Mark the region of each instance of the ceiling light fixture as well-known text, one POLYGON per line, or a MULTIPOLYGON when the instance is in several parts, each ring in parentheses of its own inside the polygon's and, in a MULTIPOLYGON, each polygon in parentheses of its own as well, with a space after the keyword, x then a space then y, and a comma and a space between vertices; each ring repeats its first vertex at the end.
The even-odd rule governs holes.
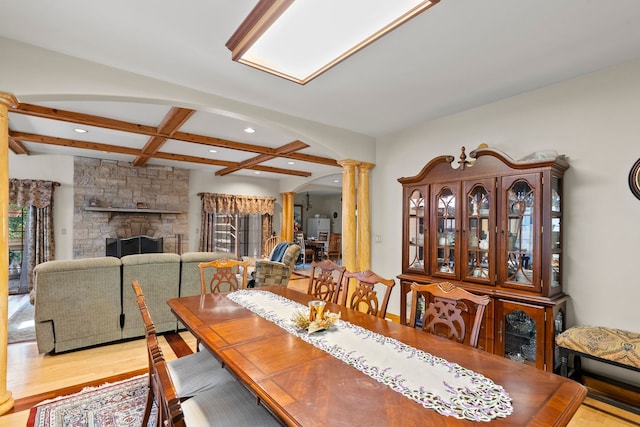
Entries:
POLYGON ((214 149, 209 149, 208 151, 211 153, 217 153, 218 151, 214 149))
POLYGON ((307 192, 305 197, 306 203, 306 207, 305 205, 306 211, 309 211, 312 207, 310 200, 310 196, 308 192, 307 192))
POLYGON ((74 132, 79 133, 87 133, 88 131, 86 129, 78 128, 73 128, 74 132))
POLYGON ((305 84, 361 49, 437 3, 441 0, 348 0, 297 1, 293 0, 260 0, 225 45, 232 53, 232 60, 301 84, 305 84))
POLYGON ((250 127, 247 127, 243 130, 247 133, 254 133, 256 132, 254 128, 250 127))

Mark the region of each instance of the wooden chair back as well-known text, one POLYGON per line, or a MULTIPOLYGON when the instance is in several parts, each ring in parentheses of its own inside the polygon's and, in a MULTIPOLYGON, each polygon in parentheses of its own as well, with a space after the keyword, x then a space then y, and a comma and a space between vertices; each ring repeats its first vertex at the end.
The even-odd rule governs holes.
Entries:
POLYGON ((314 258, 315 252, 313 248, 307 247, 304 235, 303 233, 297 233, 295 236, 295 242, 300 246, 301 250, 300 255, 301 253, 302 261, 305 264, 309 262, 312 262, 314 258))
POLYGON ((337 303, 341 292, 344 293, 344 275, 346 268, 334 263, 329 260, 325 260, 318 262, 312 262, 310 275, 307 293, 317 299, 337 303))
POLYGON ((166 427, 186 427, 180 401, 170 374, 165 360, 159 359, 152 367, 152 379, 151 386, 156 399, 158 408, 157 413, 157 421, 156 425, 166 427))
POLYGON ((201 282, 201 294, 211 293, 215 293, 245 289, 247 286, 247 262, 227 259, 219 259, 208 262, 198 264, 201 282), (238 279, 237 274, 242 275, 242 281, 238 279))
POLYGON ((271 254, 273 250, 277 244, 282 242, 283 240, 281 236, 278 235, 274 235, 265 240, 263 247, 263 251, 262 256, 264 258, 270 258, 271 254))
POLYGON ((448 282, 420 285, 414 282, 411 286, 412 294, 412 310, 410 320, 410 326, 415 327, 419 316, 422 322, 422 329, 430 333, 439 335, 477 348, 483 314, 491 298, 486 295, 475 295, 448 282), (421 295, 425 299, 424 312, 421 316, 415 309, 418 305, 418 299, 421 295), (467 336, 467 327, 471 323, 471 331, 467 336))
POLYGON ((327 252, 327 258, 331 260, 337 260, 341 259, 342 250, 341 243, 341 234, 335 233, 330 233, 329 240, 327 252))
POLYGON ((147 398, 143 415, 142 426, 148 425, 148 421, 152 410, 154 399, 157 394, 155 394, 154 385, 155 379, 153 375, 154 364, 165 359, 158 342, 155 327, 150 315, 142 289, 137 280, 132 280, 132 286, 135 293, 137 302, 145 329, 145 337, 147 346, 149 373, 149 384, 150 388, 147 398))
POLYGON ((390 295, 395 283, 394 279, 386 279, 369 270, 352 273, 346 270, 344 277, 348 284, 345 288, 340 304, 381 318, 385 318, 390 295), (384 287, 384 291, 381 299, 378 298, 378 294, 375 289, 376 285, 384 287), (350 293, 351 284, 349 279, 355 279, 355 287, 352 293, 350 293))

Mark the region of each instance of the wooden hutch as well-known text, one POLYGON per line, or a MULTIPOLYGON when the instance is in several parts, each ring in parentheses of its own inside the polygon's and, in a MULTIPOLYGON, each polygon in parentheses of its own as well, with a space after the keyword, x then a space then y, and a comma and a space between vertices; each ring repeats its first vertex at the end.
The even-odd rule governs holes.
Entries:
MULTIPOLYGON (((563 292, 561 268, 562 264, 562 182, 564 172, 569 166, 564 156, 546 153, 533 153, 528 160, 515 161, 500 151, 488 148, 480 148, 470 153, 468 159, 463 146, 457 167, 453 166, 454 156, 442 156, 432 159, 416 176, 400 178, 403 189, 403 235, 402 274, 398 276, 401 284, 401 321, 408 322, 407 297, 412 282, 425 283, 448 281, 475 293, 488 295, 492 299, 484 315, 478 348, 530 364, 548 371, 554 371, 559 364, 554 337, 564 329, 567 296, 563 292)), ((422 310, 422 300, 418 307, 409 310, 422 310)))

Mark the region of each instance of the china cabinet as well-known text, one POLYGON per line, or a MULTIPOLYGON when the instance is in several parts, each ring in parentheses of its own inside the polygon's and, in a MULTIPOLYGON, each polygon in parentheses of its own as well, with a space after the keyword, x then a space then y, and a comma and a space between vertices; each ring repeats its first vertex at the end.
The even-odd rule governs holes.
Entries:
POLYGON ((456 166, 453 156, 440 156, 427 163, 417 176, 399 178, 403 188, 403 235, 402 274, 398 275, 401 285, 401 321, 408 322, 409 310, 420 310, 421 307, 406 307, 410 300, 407 296, 412 282, 425 283, 448 281, 475 293, 489 295, 492 299, 485 313, 478 348, 550 371, 559 365, 555 348, 555 336, 564 329, 567 295, 563 293, 561 267, 562 259, 562 181, 564 172, 569 166, 564 156, 547 153, 535 153, 523 160, 516 161, 500 151, 489 148, 479 148, 467 156, 464 146, 456 166))

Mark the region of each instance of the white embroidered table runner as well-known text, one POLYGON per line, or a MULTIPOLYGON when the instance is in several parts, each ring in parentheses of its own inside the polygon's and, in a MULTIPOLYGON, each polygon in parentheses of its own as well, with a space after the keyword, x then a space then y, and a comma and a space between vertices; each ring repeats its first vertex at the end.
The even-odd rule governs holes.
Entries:
POLYGON ((298 328, 291 319, 296 310, 308 311, 308 307, 267 291, 246 289, 233 292, 228 295, 229 299, 270 321, 318 348, 323 350, 405 396, 443 415, 475 421, 487 421, 508 416, 513 410, 510 397, 503 388, 482 375, 393 339, 373 332, 345 321, 340 321, 329 330, 312 334, 298 328))

